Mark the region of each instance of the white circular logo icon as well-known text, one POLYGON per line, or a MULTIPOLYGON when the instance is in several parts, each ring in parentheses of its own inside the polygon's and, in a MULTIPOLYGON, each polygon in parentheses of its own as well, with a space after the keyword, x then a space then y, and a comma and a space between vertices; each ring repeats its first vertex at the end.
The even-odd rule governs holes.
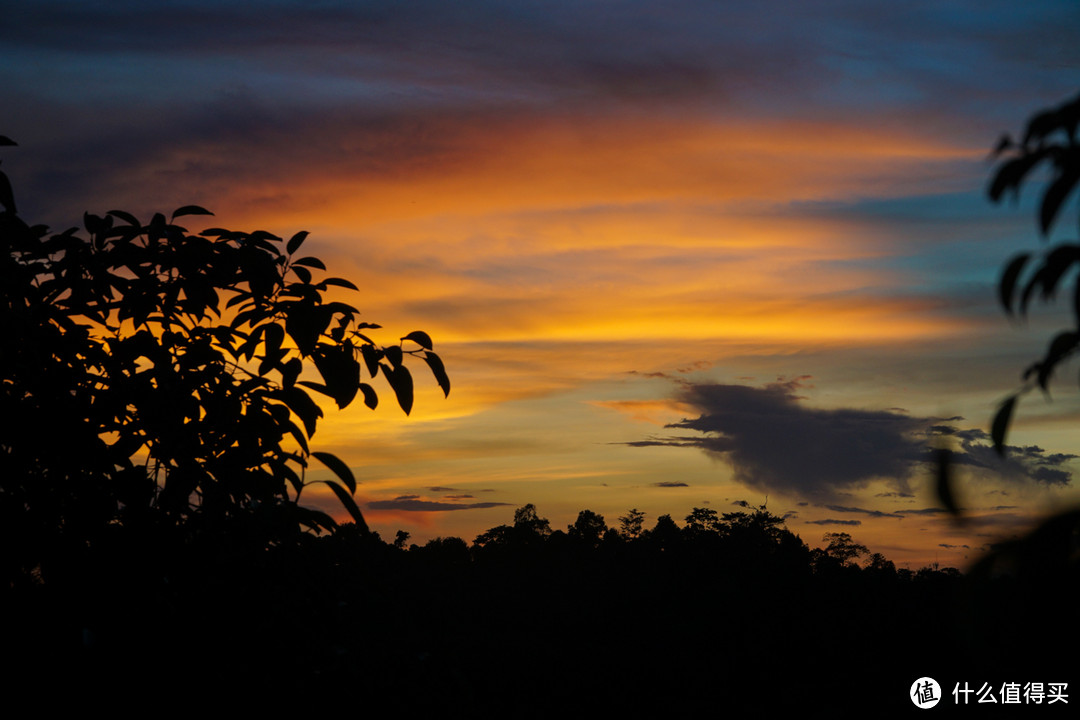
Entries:
POLYGON ((933 678, 927 677, 921 677, 912 684, 909 696, 914 704, 921 709, 928 709, 937 705, 941 698, 941 689, 939 684, 933 678))

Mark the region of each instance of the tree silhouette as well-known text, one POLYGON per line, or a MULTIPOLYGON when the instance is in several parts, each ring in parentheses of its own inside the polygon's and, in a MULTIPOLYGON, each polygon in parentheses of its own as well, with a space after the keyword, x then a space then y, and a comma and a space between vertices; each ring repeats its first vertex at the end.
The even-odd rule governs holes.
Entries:
POLYGON ((500 525, 479 534, 474 541, 474 546, 482 549, 489 548, 498 551, 528 547, 536 548, 552 535, 549 520, 538 515, 535 504, 529 503, 515 510, 514 514, 513 525, 500 525))
POLYGON ((0 172, 0 332, 6 340, 0 355, 0 413, 10 421, 0 443, 0 511, 7 578, 47 577, 51 570, 108 546, 121 531, 178 543, 222 539, 259 548, 285 542, 302 530, 332 530, 336 523, 326 514, 300 505, 312 456, 333 471, 337 481, 326 481, 363 533, 368 530, 353 497, 356 481, 341 459, 308 446, 322 412, 308 391, 326 395, 342 409, 358 398, 374 409, 379 397, 367 380, 383 375, 406 414, 413 405, 413 380, 404 360, 409 356, 425 361, 445 394, 450 382, 426 332, 411 332, 397 345, 379 346, 364 333, 379 326, 360 321, 357 308, 327 295, 358 290, 349 280, 323 276, 323 261, 300 253, 308 233, 299 232, 286 241, 266 231, 240 232, 215 227, 190 234, 177 219, 212 214, 199 206, 181 207, 168 218, 158 213, 146 224, 124 211, 84 215, 85 237, 76 227, 56 234, 19 218, 8 177, 0 172))
POLYGON ((644 530, 644 523, 645 513, 640 511, 636 508, 632 508, 625 515, 618 518, 620 524, 619 529, 622 535, 629 539, 635 539, 641 536, 644 530))
POLYGON ((528 535, 534 535, 540 537, 545 537, 551 534, 550 524, 548 520, 539 516, 534 504, 528 503, 515 511, 513 522, 514 528, 521 533, 528 535))
POLYGON ((608 529, 603 516, 589 510, 581 510, 574 523, 568 526, 568 536, 574 541, 595 549, 600 543, 608 529))
POLYGON ((669 514, 663 514, 658 517, 655 526, 647 534, 647 540, 652 544, 659 549, 669 549, 677 546, 681 539, 682 533, 678 526, 669 514))
POLYGON ((707 533, 717 534, 721 532, 722 527, 718 513, 714 510, 706 508, 699 508, 695 507, 685 519, 686 524, 684 530, 689 536, 694 537, 700 536, 707 533))
POLYGON ((858 557, 869 555, 869 550, 865 545, 855 542, 848 533, 826 533, 822 538, 828 543, 824 550, 825 555, 837 561, 842 565, 852 565, 858 557))
MULTIPOLYGON (((1018 198, 1023 184, 1040 168, 1048 168, 1049 180, 1043 190, 1038 213, 1038 222, 1042 239, 1048 240, 1058 217, 1080 179, 1080 146, 1077 133, 1080 125, 1080 96, 1057 107, 1037 113, 1028 122, 1022 139, 1018 141, 1005 134, 993 152, 999 163, 988 190, 989 197, 995 204, 1007 196, 1018 198)), ((999 283, 999 299, 1007 315, 1025 317, 1030 301, 1037 295, 1042 302, 1052 301, 1072 270, 1080 265, 1080 243, 1073 241, 1049 245, 1041 254, 1026 252, 1016 255, 1006 264, 999 283)), ((1060 332, 1051 340, 1043 357, 1029 366, 1022 374, 1023 386, 1002 403, 993 421, 991 433, 995 448, 1002 455, 1005 451, 1005 438, 1018 398, 1036 387, 1048 393, 1048 384, 1058 366, 1080 349, 1080 284, 1073 273, 1071 307, 1075 326, 1060 332)))
POLYGON ((895 565, 892 561, 888 559, 880 552, 870 554, 866 568, 869 572, 885 575, 895 575, 896 571, 895 565))
POLYGON ((720 524, 723 533, 730 538, 744 536, 757 537, 770 542, 774 542, 782 535, 784 519, 774 515, 763 509, 759 508, 752 513, 741 512, 723 513, 720 524))

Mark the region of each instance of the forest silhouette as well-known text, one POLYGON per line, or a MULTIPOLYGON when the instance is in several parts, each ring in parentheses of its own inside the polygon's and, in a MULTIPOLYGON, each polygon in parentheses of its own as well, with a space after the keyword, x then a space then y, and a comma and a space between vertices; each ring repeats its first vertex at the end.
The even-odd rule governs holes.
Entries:
MULTIPOLYGON (((965 575, 952 568, 901 569, 845 533, 828 533, 814 550, 764 507, 725 512, 693 507, 681 524, 664 514, 647 528, 644 513, 633 508, 611 528, 600 514, 584 509, 567 529, 554 529, 531 503, 469 542, 451 537, 410 545, 404 531, 389 543, 369 529, 353 497, 356 482, 342 460, 314 449, 320 409, 309 390, 345 407, 358 398, 373 409, 379 398, 369 381, 382 375, 405 413, 413 406, 413 379, 405 363, 423 361, 445 395, 450 379, 426 332, 412 331, 394 345, 377 345, 355 307, 326 297, 327 290, 356 291, 349 280, 325 276, 322 260, 299 254, 307 233, 283 237, 213 228, 190 234, 176 219, 209 212, 193 205, 143 223, 123 210, 84 216, 84 228, 53 234, 20 218, 8 176, 0 174, 0 240, 5 246, 0 272, 4 429, 1 503, 4 682, 44 707, 194 707, 227 699, 248 708, 347 693, 356 707, 413 716, 444 714, 449 707, 477 717, 550 717, 555 715, 682 716, 730 711, 749 717, 853 708, 918 711, 905 697, 918 676, 976 682, 1055 681, 1066 671, 1057 650, 1077 648, 1077 622, 1043 620, 1077 596, 1077 516, 1061 514, 1023 540, 1003 546, 965 575), (335 473, 327 484, 352 518, 343 524, 301 503, 312 457, 335 473)), ((1037 382, 1078 345, 1075 331, 1035 369, 1037 382)), ((1061 279, 1042 269, 1023 294, 1061 279)), ((954 490, 945 461, 938 476, 943 498, 954 490)), ((1012 405, 995 422, 995 440, 1003 439, 1012 405)))

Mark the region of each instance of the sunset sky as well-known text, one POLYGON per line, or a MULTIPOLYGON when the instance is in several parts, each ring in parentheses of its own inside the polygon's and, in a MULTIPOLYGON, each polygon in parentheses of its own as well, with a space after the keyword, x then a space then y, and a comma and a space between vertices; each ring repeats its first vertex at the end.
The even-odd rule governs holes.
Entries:
MULTIPOLYGON (((665 2, 207 2, 37 2, 8 3, 0 30, 1 133, 19 143, 1 156, 24 218, 60 230, 81 223, 82 213, 122 209, 144 217, 192 203, 214 210, 213 226, 312 235, 305 247, 362 289, 352 299, 387 344, 418 328, 431 334, 454 386, 447 400, 419 363, 413 371, 422 388, 411 417, 405 417, 380 379, 381 407, 328 410, 312 445, 344 458, 360 481, 357 498, 370 524, 389 540, 402 528, 418 543, 442 534, 472 539, 530 502, 559 529, 587 507, 614 524, 631 507, 681 521, 694 506, 728 511, 765 503, 812 547, 828 532, 845 532, 903 566, 966 565, 991 541, 1022 529, 1041 513, 1079 499, 1072 476, 1080 467, 1080 399, 1074 366, 1061 375, 1051 402, 1025 397, 1009 441, 1025 448, 1009 466, 996 464, 985 434, 995 409, 1067 314, 1043 307, 1026 327, 1008 323, 994 300, 997 272, 1014 251, 1038 246, 1032 190, 1016 205, 988 203, 989 152, 1003 132, 1018 133, 1031 113, 1074 97, 1080 77, 1080 4, 1067 0, 665 2), (926 450, 947 435, 961 456, 960 497, 975 522, 953 527, 932 492, 926 450)), ((1060 233, 1075 233, 1075 199, 1060 233)), ((344 516, 329 495, 319 503, 344 516)))

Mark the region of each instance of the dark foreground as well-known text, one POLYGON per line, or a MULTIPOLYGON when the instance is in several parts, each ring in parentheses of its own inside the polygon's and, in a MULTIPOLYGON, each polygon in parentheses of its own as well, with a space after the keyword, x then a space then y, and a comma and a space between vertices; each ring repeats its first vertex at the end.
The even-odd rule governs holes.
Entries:
POLYGON ((456 710, 470 717, 646 717, 819 715, 858 709, 887 715, 924 712, 907 699, 911 684, 922 675, 937 678, 946 697, 932 712, 957 715, 952 689, 959 683, 1001 689, 1004 683, 1069 682, 1069 702, 1018 705, 969 702, 968 714, 1040 717, 1071 712, 1079 702, 1075 561, 1039 568, 1007 554, 965 577, 953 570, 896 571, 889 562, 861 567, 810 550, 789 532, 756 538, 692 534, 587 537, 577 534, 506 531, 470 548, 455 538, 405 550, 344 528, 330 538, 303 537, 295 544, 253 554, 216 546, 166 559, 155 547, 128 548, 59 581, 18 586, 5 593, 4 655, 16 663, 5 679, 8 697, 27 697, 35 706, 77 710, 105 707, 126 715, 140 708, 349 710, 358 714, 390 712, 401 717, 437 716, 456 710))

